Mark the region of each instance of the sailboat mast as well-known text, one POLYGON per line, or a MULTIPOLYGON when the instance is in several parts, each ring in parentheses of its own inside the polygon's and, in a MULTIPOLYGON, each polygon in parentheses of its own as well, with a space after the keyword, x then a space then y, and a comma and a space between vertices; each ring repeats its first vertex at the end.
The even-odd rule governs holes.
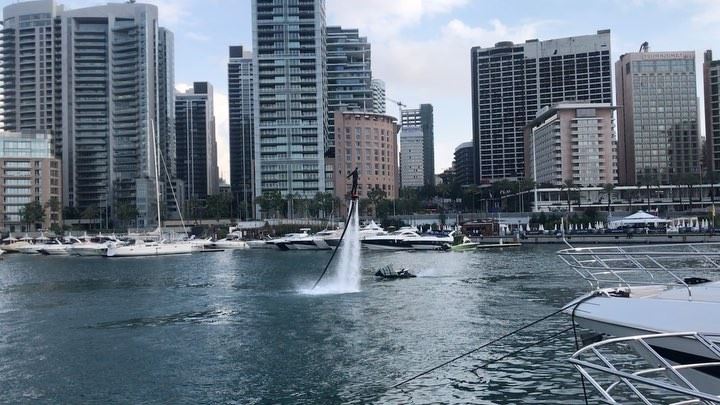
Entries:
POLYGON ((154 120, 150 119, 151 125, 152 140, 154 148, 154 171, 155 177, 156 199, 158 226, 161 233, 162 233, 160 202, 159 175, 158 163, 159 155, 159 151, 157 137, 155 131, 154 120))

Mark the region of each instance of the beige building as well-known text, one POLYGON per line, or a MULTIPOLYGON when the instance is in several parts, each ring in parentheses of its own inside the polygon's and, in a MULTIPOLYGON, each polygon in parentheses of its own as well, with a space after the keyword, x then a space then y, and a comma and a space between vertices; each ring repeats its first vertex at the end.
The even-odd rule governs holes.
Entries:
POLYGON ((560 185, 567 180, 571 180, 577 185, 587 186, 616 183, 617 179, 616 159, 617 155, 614 137, 613 111, 615 107, 607 103, 591 103, 563 102, 539 111, 535 119, 525 127, 525 177, 540 183, 560 185))
POLYGON ((335 152, 334 185, 335 195, 344 201, 349 199, 349 195, 351 188, 351 180, 346 177, 357 167, 359 171, 358 192, 360 198, 367 198, 367 193, 374 188, 378 188, 386 192, 388 198, 392 199, 397 198, 399 190, 399 184, 397 153, 397 140, 398 126, 395 118, 387 115, 364 112, 348 112, 336 111, 335 116, 335 152))
POLYGON ((15 132, 0 132, 0 180, 3 184, 0 188, 0 229, 6 232, 16 232, 33 231, 40 227, 48 230, 53 223, 60 223, 63 205, 61 198, 62 187, 61 182, 62 177, 60 160, 55 158, 52 149, 52 139, 50 135, 40 134, 23 134, 15 132), (44 209, 44 222, 31 225, 29 230, 27 224, 23 223, 22 211, 27 204, 35 201, 39 202, 44 209), (52 210, 49 201, 54 198, 57 202, 57 210, 52 210))

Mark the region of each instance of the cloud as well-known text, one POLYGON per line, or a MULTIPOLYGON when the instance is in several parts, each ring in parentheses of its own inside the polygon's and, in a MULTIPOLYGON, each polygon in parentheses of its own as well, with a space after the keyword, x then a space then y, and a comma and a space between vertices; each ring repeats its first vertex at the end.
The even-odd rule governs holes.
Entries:
POLYGON ((425 18, 437 15, 450 13, 455 9, 467 5, 469 0, 344 0, 328 2, 328 20, 332 25, 336 24, 358 28, 365 34, 376 40, 382 40, 393 36, 404 29, 419 23, 425 18))
POLYGON ((185 36, 190 39, 199 42, 208 42, 211 38, 207 35, 195 32, 187 32, 186 31, 185 36))

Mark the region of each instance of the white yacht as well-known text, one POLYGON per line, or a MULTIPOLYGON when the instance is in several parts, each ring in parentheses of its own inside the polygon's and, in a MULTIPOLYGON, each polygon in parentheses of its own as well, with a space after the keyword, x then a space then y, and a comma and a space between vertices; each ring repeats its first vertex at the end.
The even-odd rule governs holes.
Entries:
POLYGON ((46 255, 62 256, 66 256, 70 255, 71 249, 73 244, 80 242, 77 238, 69 238, 65 243, 59 239, 53 239, 42 245, 37 247, 39 253, 46 255))
POLYGON ((269 238, 254 240, 250 240, 246 241, 247 244, 250 249, 274 249, 278 248, 272 243, 269 242, 273 240, 274 239, 269 238))
MULTIPOLYGON (((720 282, 703 278, 720 270, 720 243, 687 244, 621 247, 573 248, 558 251, 560 258, 591 284, 592 292, 568 304, 565 311, 581 326, 605 336, 624 337, 653 334, 672 334, 652 341, 652 349, 671 364, 685 364, 701 362, 706 356, 706 345, 696 339, 689 339, 678 334, 691 332, 720 337, 720 282)), ((717 387, 715 394, 720 394, 720 370, 716 367, 682 373, 698 387, 717 387)))
POLYGON ((310 234, 310 228, 301 228, 299 233, 289 234, 278 240, 274 240, 273 243, 281 250, 327 250, 331 247, 321 238, 316 238, 315 235, 310 234))
POLYGON ((373 236, 368 236, 361 240, 361 246, 373 250, 409 250, 413 249, 412 245, 405 240, 409 238, 418 238, 421 236, 412 228, 401 228, 399 230, 385 234, 381 234, 373 236))
POLYGON ((106 257, 128 257, 151 256, 173 255, 188 254, 193 253, 193 247, 190 243, 174 242, 168 242, 164 240, 156 241, 148 241, 136 240, 124 245, 114 242, 110 243, 105 253, 106 257))
POLYGON ((247 242, 242 240, 240 235, 231 233, 232 234, 228 234, 226 238, 212 242, 212 247, 222 249, 247 249, 250 247, 247 242))
POLYGON ((115 237, 109 236, 97 236, 97 237, 78 243, 72 245, 70 249, 70 254, 78 256, 105 256, 108 248, 111 243, 120 243, 115 237))
POLYGON ((454 232, 444 233, 416 234, 405 237, 404 241, 410 245, 413 250, 449 250, 453 244, 454 238, 454 232))
MULTIPOLYGON (((378 225, 372 220, 370 223, 360 228, 359 233, 359 237, 361 241, 369 237, 379 236, 388 234, 378 225)), ((320 236, 329 246, 334 247, 339 244, 343 229, 337 229, 335 230, 325 230, 317 233, 316 236, 320 236)))

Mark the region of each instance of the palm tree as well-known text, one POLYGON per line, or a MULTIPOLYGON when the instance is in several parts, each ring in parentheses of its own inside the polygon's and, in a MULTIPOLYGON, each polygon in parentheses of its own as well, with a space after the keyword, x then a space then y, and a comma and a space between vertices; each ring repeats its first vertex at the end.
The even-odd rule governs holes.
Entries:
POLYGON ((568 207, 568 213, 572 212, 571 211, 571 192, 577 187, 574 183, 573 179, 568 179, 564 180, 560 187, 561 192, 566 190, 566 195, 568 207))
POLYGON ((608 201, 607 208, 607 212, 610 213, 612 200, 612 193, 614 192, 615 186, 615 185, 611 183, 608 183, 603 185, 603 193, 607 195, 608 201))

